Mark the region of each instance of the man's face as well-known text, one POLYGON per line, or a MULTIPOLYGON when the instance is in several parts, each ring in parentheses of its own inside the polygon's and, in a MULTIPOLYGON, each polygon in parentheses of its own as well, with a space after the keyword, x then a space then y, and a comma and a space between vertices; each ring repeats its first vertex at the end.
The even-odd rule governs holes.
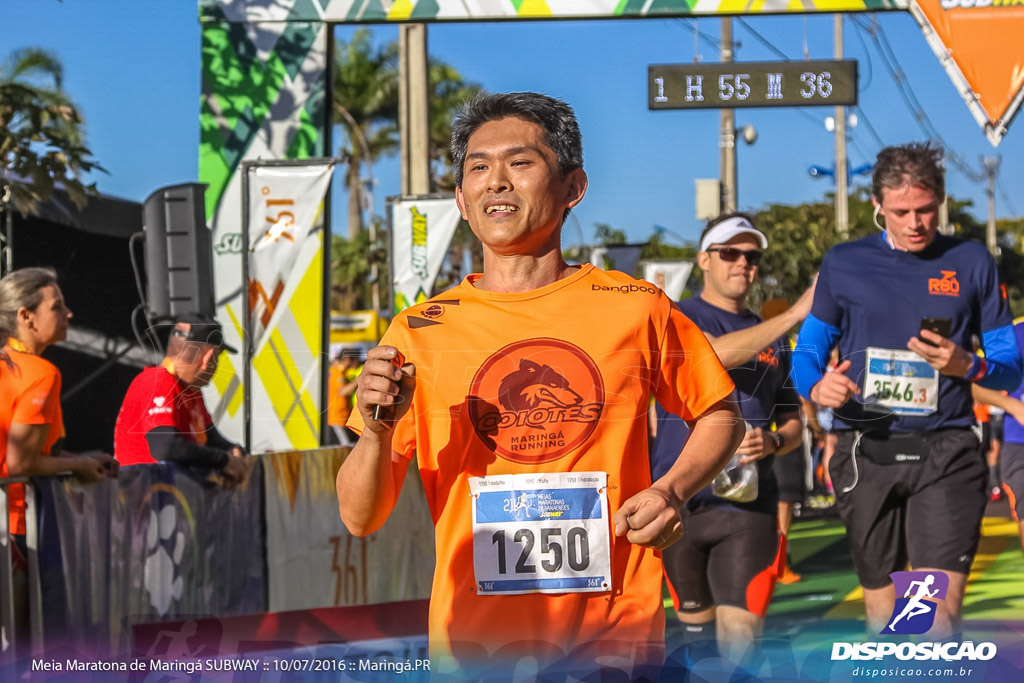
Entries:
POLYGON ((883 187, 881 201, 872 199, 876 206, 880 206, 879 216, 884 217, 886 230, 895 245, 899 249, 911 252, 920 252, 932 242, 936 234, 938 225, 938 211, 942 200, 931 191, 915 185, 906 185, 896 188, 883 187))
POLYGON ((217 369, 219 356, 223 349, 219 347, 199 342, 188 342, 174 360, 179 379, 192 388, 202 388, 209 383, 217 369))
POLYGON ((749 263, 748 256, 752 259, 761 254, 761 247, 757 238, 749 234, 740 234, 723 243, 712 244, 707 251, 698 254, 698 265, 705 273, 705 286, 720 296, 736 301, 742 301, 746 296, 757 275, 758 267, 749 263), (726 257, 735 257, 731 262, 726 257))
POLYGON ((558 240, 562 219, 566 209, 577 205, 586 191, 587 181, 585 173, 579 168, 562 177, 555 152, 543 142, 543 130, 539 125, 517 118, 507 118, 482 124, 469 138, 462 185, 456 188, 456 197, 462 216, 470 225, 474 233, 488 249, 500 255, 512 255, 537 253, 558 240))

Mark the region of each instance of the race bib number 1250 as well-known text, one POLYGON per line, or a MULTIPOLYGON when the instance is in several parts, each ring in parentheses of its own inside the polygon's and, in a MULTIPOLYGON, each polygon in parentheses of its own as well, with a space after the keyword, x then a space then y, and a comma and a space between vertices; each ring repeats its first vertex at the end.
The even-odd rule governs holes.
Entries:
POLYGON ((490 595, 536 593, 603 592, 610 590, 610 544, 606 472, 574 472, 569 473, 500 475, 469 478, 469 485, 473 501, 472 514, 474 571, 478 594, 490 595))

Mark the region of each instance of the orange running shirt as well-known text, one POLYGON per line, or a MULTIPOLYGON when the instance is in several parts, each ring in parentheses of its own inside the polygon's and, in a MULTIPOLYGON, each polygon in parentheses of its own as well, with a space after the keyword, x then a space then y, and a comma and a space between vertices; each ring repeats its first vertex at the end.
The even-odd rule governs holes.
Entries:
MULTIPOLYGON (((61 377, 56 367, 48 361, 32 354, 15 351, 8 346, 3 350, 12 363, 6 362, 0 357, 0 476, 9 477, 6 457, 9 430, 12 424, 24 424, 29 425, 46 424, 50 427, 43 445, 42 455, 49 456, 54 445, 64 434, 60 401, 61 377)), ((21 483, 9 486, 9 520, 12 533, 22 535, 26 534, 24 487, 21 483)))
MULTIPOLYGON (((624 500, 650 486, 646 419, 649 394, 686 420, 693 419, 730 394, 734 386, 703 334, 655 285, 586 265, 573 275, 536 290, 520 293, 496 293, 475 289, 473 274, 457 287, 397 315, 381 343, 397 347, 417 369, 412 408, 396 423, 393 445, 396 454, 417 460, 435 527, 436 564, 431 597, 429 635, 433 654, 467 660, 496 655, 512 660, 526 651, 542 659, 562 653, 593 662, 597 651, 614 656, 612 641, 633 650, 633 659, 647 657, 635 650, 648 646, 663 653, 662 567, 659 554, 614 536, 610 519, 624 500), (610 587, 598 592, 487 594, 475 579, 474 553, 490 549, 491 533, 473 543, 475 516, 470 478, 547 473, 585 473, 607 474, 605 536, 610 547, 610 587)), ((566 535, 557 536, 561 551, 551 549, 557 539, 532 526, 535 544, 527 557, 529 537, 506 541, 502 568, 513 578, 518 571, 582 558, 579 537, 572 552, 566 535)), ((529 494, 524 503, 506 502, 535 524, 549 493, 529 494)), ((359 432, 364 424, 357 410, 348 425, 359 432)), ((562 513, 547 511, 548 520, 562 513)))

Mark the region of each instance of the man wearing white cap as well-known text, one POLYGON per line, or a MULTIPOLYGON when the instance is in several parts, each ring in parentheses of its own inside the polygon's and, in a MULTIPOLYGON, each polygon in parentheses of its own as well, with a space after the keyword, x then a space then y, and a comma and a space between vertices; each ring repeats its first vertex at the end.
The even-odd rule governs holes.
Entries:
MULTIPOLYGON (((704 289, 699 296, 679 303, 680 309, 706 334, 736 385, 732 397, 748 425, 748 432, 736 452, 744 463, 756 463, 757 489, 728 499, 706 486, 685 507, 683 540, 663 551, 665 571, 679 618, 683 623, 683 651, 672 658, 689 669, 701 656, 689 645, 717 639, 723 655, 739 663, 760 631, 785 552, 785 539, 779 532, 777 518, 778 487, 772 469, 772 460, 799 446, 802 433, 798 398, 789 381, 789 349, 783 336, 807 314, 813 294, 809 289, 795 306, 766 322, 746 307, 746 297, 756 277, 767 239, 746 215, 733 213, 714 219, 702 234, 697 262, 704 274, 704 289)), ((657 406, 657 435, 652 454, 652 474, 654 478, 675 460, 690 434, 686 423, 657 406)))

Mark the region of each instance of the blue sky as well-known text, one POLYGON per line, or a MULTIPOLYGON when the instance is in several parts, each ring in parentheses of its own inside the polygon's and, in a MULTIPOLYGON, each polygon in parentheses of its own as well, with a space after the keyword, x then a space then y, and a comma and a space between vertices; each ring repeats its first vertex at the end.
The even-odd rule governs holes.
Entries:
MULTIPOLYGON (((457 67, 465 77, 493 91, 538 90, 564 99, 575 107, 583 130, 586 167, 590 180, 588 195, 574 213, 577 223, 567 225, 565 244, 592 240, 594 223, 603 222, 625 231, 632 241, 645 241, 657 224, 684 238, 695 239, 702 225, 694 216, 694 179, 718 177, 718 111, 648 111, 646 83, 647 65, 694 61, 694 20, 637 19, 621 20, 437 24, 429 27, 429 52, 457 67)), ((198 179, 200 44, 196 4, 190 0, 1 0, 0 56, 23 46, 40 46, 57 52, 65 66, 65 86, 85 114, 90 149, 111 174, 94 177, 103 192, 140 201, 160 186, 198 179)), ((830 108, 737 110, 737 125, 754 124, 760 137, 753 146, 739 146, 739 207, 753 211, 769 203, 797 203, 822 199, 832 181, 808 176, 809 165, 833 165, 834 137, 823 125, 830 108)), ((1014 125, 997 150, 990 146, 908 13, 884 13, 878 19, 917 98, 948 145, 977 171, 981 155, 1003 156, 996 215, 1012 218, 1024 210, 1024 197, 1014 193, 1024 179, 1024 122, 1014 125)), ((852 131, 848 154, 854 166, 870 161, 881 147, 862 120, 868 119, 885 145, 926 138, 904 103, 871 38, 846 21, 845 57, 860 60, 860 125, 852 131)), ((790 59, 802 59, 805 40, 811 59, 832 58, 832 15, 800 17, 750 16, 744 20, 790 59)), ((376 213, 383 214, 385 197, 398 193, 399 167, 392 157, 374 165, 376 213)), ((985 188, 953 168, 946 179, 951 196, 975 200, 975 215, 985 219, 985 188)), ((738 61, 773 61, 781 58, 759 42, 740 22, 734 27, 738 61)), ((333 202, 334 230, 344 232, 346 195, 336 181, 333 202)), ((701 38, 696 46, 704 62, 719 62, 717 45, 701 38)), ((700 31, 717 40, 720 19, 705 18, 695 21, 700 31)), ((376 41, 397 39, 396 26, 373 26, 376 41)), ((343 40, 354 28, 339 27, 336 34, 343 40)))

